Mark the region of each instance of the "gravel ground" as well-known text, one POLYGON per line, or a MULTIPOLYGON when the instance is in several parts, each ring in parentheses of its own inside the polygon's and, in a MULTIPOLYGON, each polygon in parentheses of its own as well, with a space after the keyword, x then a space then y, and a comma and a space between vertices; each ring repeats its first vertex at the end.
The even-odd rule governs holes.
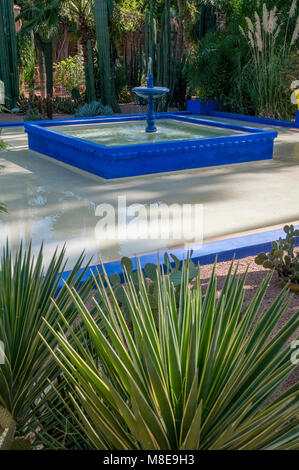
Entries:
MULTIPOLYGON (((18 114, 8 113, 0 113, 0 123, 17 122, 21 122, 24 120, 24 116, 18 114)), ((73 115, 65 114, 54 114, 53 117, 54 120, 61 119, 68 119, 73 118, 73 115)))
MULTIPOLYGON (((245 273, 248 266, 248 274, 245 286, 245 290, 244 307, 246 307, 250 302, 263 279, 269 274, 269 270, 255 264, 254 259, 256 257, 248 257, 237 261, 239 274, 245 273)), ((283 325, 299 311, 299 294, 290 294, 290 302, 286 311, 274 330, 273 335, 277 334, 283 325)), ((262 303, 261 310, 269 308, 281 290, 281 284, 276 274, 274 274, 268 288, 267 293, 262 303)), ((218 285, 218 294, 220 292, 229 269, 231 262, 223 262, 217 264, 216 273, 217 271, 218 285)), ((274 396, 278 395, 290 387, 299 382, 299 365, 276 392, 274 396)), ((213 266, 211 265, 201 266, 201 273, 202 285, 203 287, 207 286, 213 266)), ((290 342, 298 337, 299 331, 297 331, 293 336, 290 342)))
MULTIPOLYGON (((147 106, 143 106, 137 105, 133 103, 130 103, 126 104, 122 104, 120 105, 121 113, 124 114, 129 114, 146 113, 147 109, 147 106)), ((13 122, 22 122, 23 120, 23 116, 18 114, 10 113, 0 113, 0 123, 13 122)), ((53 117, 54 120, 59 119, 71 119, 75 116, 67 114, 54 114, 53 117)), ((169 108, 169 111, 177 111, 177 109, 175 108, 169 108)))

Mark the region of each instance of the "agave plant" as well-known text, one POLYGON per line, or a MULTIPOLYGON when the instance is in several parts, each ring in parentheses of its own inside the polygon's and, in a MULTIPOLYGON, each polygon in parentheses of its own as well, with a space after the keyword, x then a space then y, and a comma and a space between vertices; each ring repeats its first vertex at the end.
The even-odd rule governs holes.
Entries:
MULTIPOLYGON (((59 286, 65 266, 64 249, 60 252, 55 252, 48 268, 44 270, 42 247, 35 260, 32 256, 30 246, 26 252, 21 245, 13 260, 9 246, 6 246, 0 259, 0 340, 4 347, 4 364, 0 364, 0 405, 8 411, 17 425, 17 432, 24 433, 30 432, 30 421, 56 393, 51 385, 56 383, 60 372, 39 335, 42 334, 55 349, 55 340, 42 319, 47 318, 48 323, 55 327, 57 320, 57 314, 51 299, 56 295, 56 303, 65 312, 65 316, 71 324, 77 316, 76 308, 72 305, 65 284, 59 291, 59 286)), ((86 301, 90 294, 93 281, 82 282, 85 272, 82 268, 83 256, 81 256, 65 282, 74 287, 86 301)))
POLYGON ((88 103, 77 109, 76 114, 75 112, 75 117, 81 118, 90 117, 109 115, 113 115, 112 109, 108 106, 104 106, 102 103, 94 101, 96 102, 88 103))
POLYGON ((204 296, 202 292, 199 269, 195 282, 190 286, 189 265, 184 263, 181 274, 180 300, 176 302, 174 284, 158 269, 158 320, 154 317, 149 299, 146 281, 139 266, 139 286, 125 273, 124 293, 129 307, 130 321, 126 321, 107 275, 94 278, 102 304, 95 302, 100 321, 96 321, 86 306, 83 298, 74 289, 68 288, 69 295, 96 351, 96 356, 83 346, 57 302, 55 306, 61 322, 61 328, 56 328, 46 319, 46 324, 60 346, 55 350, 44 335, 44 340, 72 388, 71 399, 76 410, 73 416, 94 448, 130 450, 137 449, 191 450, 200 449, 294 449, 298 446, 298 389, 294 387, 274 398, 273 394, 295 367, 291 362, 289 349, 284 346, 299 326, 299 312, 272 338, 273 330, 288 305, 288 293, 284 288, 268 310, 261 313, 261 306, 271 275, 264 280, 246 309, 243 304, 246 275, 239 277, 232 265, 220 294, 217 299, 217 278, 214 270, 204 296), (64 326, 69 330, 67 335, 63 331, 64 326))

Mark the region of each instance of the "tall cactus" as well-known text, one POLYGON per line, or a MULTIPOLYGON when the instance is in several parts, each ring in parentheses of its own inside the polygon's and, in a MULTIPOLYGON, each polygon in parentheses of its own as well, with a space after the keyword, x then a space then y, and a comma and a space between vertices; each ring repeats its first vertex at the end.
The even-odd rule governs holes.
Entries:
POLYGON ((216 18, 215 13, 212 6, 210 5, 204 5, 204 3, 201 7, 200 14, 199 36, 199 39, 201 39, 209 32, 214 30, 216 26, 216 18))
POLYGON ((88 59, 88 71, 87 75, 88 79, 86 85, 88 98, 89 102, 93 102, 96 101, 95 82, 94 77, 93 56, 91 41, 89 40, 87 41, 88 59))
POLYGON ((3 81, 5 85, 5 92, 6 98, 5 103, 7 107, 11 108, 15 106, 19 93, 18 61, 17 54, 17 45, 14 15, 14 4, 13 0, 2 0, 0 3, 0 48, 1 52, 0 77, 3 81))
POLYGON ((159 34, 157 34, 157 23, 154 17, 155 4, 153 0, 151 0, 149 11, 146 15, 145 20, 145 47, 146 51, 145 56, 147 61, 149 56, 152 57, 154 64, 154 69, 156 73, 156 81, 159 86, 164 86, 170 88, 170 93, 161 99, 157 105, 159 111, 166 110, 173 96, 176 79, 177 66, 178 64, 176 59, 177 55, 176 49, 177 43, 176 37, 177 33, 174 25, 171 20, 170 4, 169 0, 164 0, 164 10, 160 22, 159 34))
POLYGON ((101 84, 101 99, 104 105, 110 106, 115 113, 120 111, 116 98, 114 83, 112 79, 110 49, 110 38, 108 22, 109 21, 107 0, 95 0, 94 4, 95 10, 96 33, 97 39, 99 59, 101 84))

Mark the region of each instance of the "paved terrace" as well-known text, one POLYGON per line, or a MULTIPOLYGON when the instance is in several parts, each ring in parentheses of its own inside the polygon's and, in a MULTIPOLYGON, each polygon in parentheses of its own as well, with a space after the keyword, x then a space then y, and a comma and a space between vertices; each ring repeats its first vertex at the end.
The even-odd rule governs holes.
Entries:
MULTIPOLYGON (((0 154, 0 201, 6 203, 9 213, 0 217, 0 245, 4 243, 7 237, 15 248, 21 239, 27 242, 32 238, 34 251, 44 241, 47 261, 57 245, 61 246, 66 242, 70 268, 77 256, 85 249, 88 255, 93 257, 93 264, 101 260, 117 259, 122 256, 147 253, 185 244, 185 240, 153 241, 140 240, 119 242, 110 238, 104 242, 96 239, 95 227, 99 219, 95 214, 96 205, 104 203, 117 204, 117 196, 126 195, 127 204, 138 203, 147 205, 153 203, 196 203, 204 205, 204 241, 226 238, 242 233, 248 233, 299 221, 299 130, 274 127, 279 131, 279 137, 275 143, 275 160, 188 170, 115 180, 105 180, 73 168, 32 151, 28 150, 26 135, 21 128, 3 128, 1 137, 8 143, 8 148, 0 154)), ((226 119, 218 119, 218 121, 233 122, 226 119)), ((253 124, 254 127, 268 127, 253 124)))

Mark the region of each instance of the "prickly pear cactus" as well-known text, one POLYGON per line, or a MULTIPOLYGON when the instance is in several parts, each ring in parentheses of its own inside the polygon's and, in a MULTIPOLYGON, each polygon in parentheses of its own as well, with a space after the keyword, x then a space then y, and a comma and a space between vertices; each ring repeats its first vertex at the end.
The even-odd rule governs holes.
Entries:
POLYGON ((260 253, 255 259, 256 264, 262 266, 266 269, 275 269, 278 273, 279 277, 286 282, 290 282, 299 286, 299 252, 295 252, 295 247, 297 239, 299 236, 299 230, 296 230, 293 225, 285 225, 284 230, 286 235, 285 239, 280 238, 279 240, 272 242, 272 249, 268 254, 260 253))
MULTIPOLYGON (((172 254, 165 253, 164 258, 164 263, 159 266, 153 263, 149 263, 145 265, 143 274, 146 282, 145 283, 147 289, 149 301, 154 315, 158 312, 158 303, 159 299, 158 290, 158 281, 157 277, 159 272, 163 272, 168 276, 170 281, 176 289, 175 293, 177 301, 179 301, 180 293, 180 289, 183 281, 182 276, 182 265, 178 258, 172 254)), ((121 261, 123 272, 123 280, 117 272, 109 276, 109 281, 116 298, 121 305, 125 315, 129 320, 129 311, 130 311, 125 293, 124 286, 128 277, 133 281, 134 285, 138 288, 140 281, 138 272, 134 272, 132 260, 124 256, 121 261)), ((188 264, 188 271, 189 281, 191 281, 197 277, 198 273, 198 269, 194 264, 192 260, 192 251, 184 262, 188 264)), ((95 295, 96 301, 101 305, 102 300, 98 294, 95 295)), ((103 282, 108 281, 103 274, 103 282)))

